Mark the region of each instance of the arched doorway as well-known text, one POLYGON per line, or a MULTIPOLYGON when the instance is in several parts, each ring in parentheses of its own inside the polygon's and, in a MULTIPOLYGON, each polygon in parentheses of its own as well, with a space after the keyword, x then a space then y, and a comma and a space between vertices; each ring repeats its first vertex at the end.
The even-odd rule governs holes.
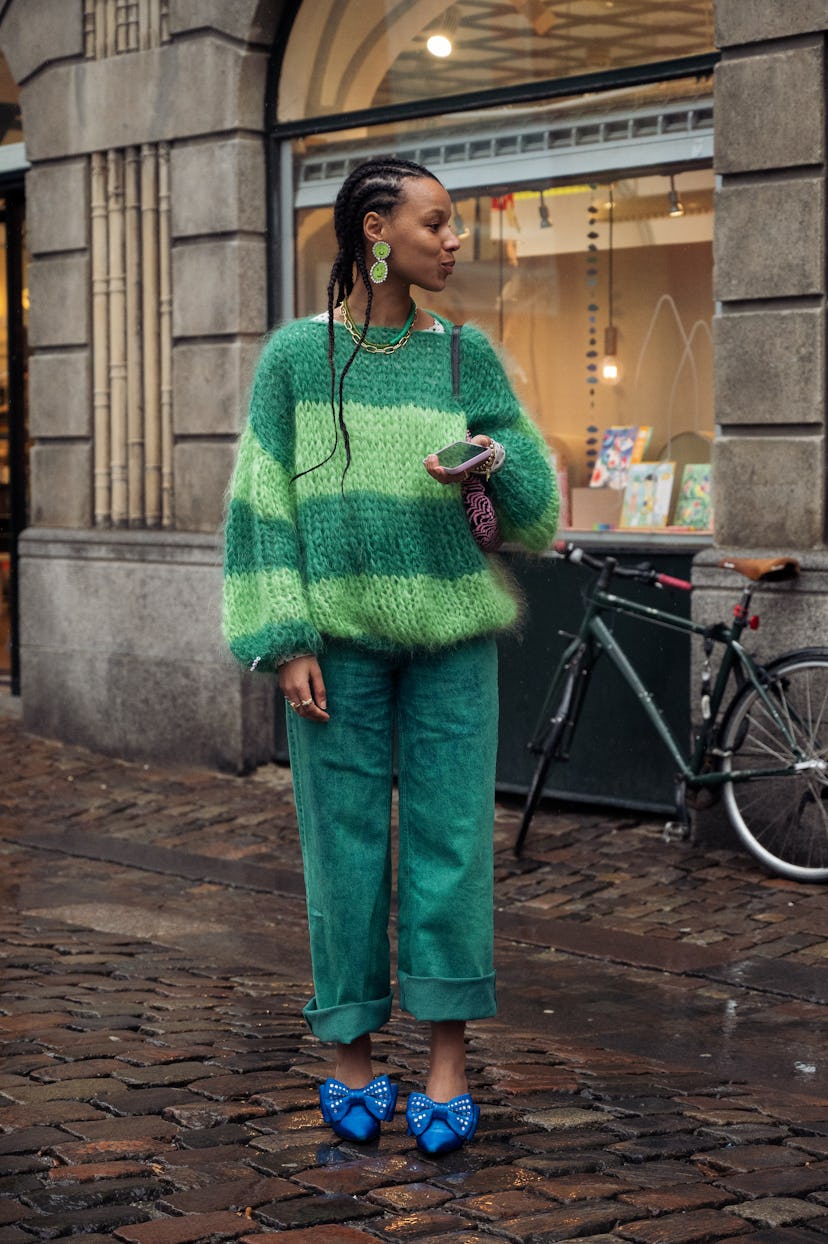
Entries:
POLYGON ((28 498, 27 343, 28 302, 26 264, 24 174, 27 169, 17 88, 6 61, 0 54, 0 692, 20 693, 18 581, 18 539, 27 522, 28 498))

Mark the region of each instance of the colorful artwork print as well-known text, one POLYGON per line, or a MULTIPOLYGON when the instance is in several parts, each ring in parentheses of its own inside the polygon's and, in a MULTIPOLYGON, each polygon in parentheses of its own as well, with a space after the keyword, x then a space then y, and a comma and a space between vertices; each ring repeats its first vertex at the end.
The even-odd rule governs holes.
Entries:
POLYGON ((684 468, 673 524, 697 530, 708 530, 712 528, 713 519, 712 506, 711 464, 687 464, 684 468))
POLYGON ((625 489, 630 466, 642 458, 651 433, 651 428, 646 426, 613 426, 605 430, 590 480, 590 487, 608 487, 619 490, 625 489))
POLYGON ((619 527, 644 528, 666 527, 670 506, 675 468, 674 462, 631 464, 619 522, 619 527))

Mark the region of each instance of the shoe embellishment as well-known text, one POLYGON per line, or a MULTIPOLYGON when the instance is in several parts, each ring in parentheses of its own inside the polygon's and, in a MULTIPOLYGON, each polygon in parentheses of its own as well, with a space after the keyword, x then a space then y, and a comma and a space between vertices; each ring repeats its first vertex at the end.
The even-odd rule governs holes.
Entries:
POLYGON ((389 1121, 393 1116, 398 1090, 389 1080, 388 1075, 375 1078, 361 1090, 350 1089, 343 1083, 333 1078, 327 1079, 320 1089, 320 1099, 325 1122, 340 1122, 353 1106, 362 1106, 378 1121, 389 1121))
POLYGON ((479 1118, 479 1110, 468 1093, 454 1098, 447 1103, 438 1103, 421 1093, 412 1093, 408 1100, 406 1115, 409 1131, 417 1140, 418 1146, 426 1152, 434 1154, 446 1152, 459 1147, 474 1136, 479 1118))
POLYGON ((398 1091, 397 1085, 392 1085, 386 1075, 374 1079, 362 1089, 350 1089, 340 1081, 330 1078, 321 1085, 319 1091, 320 1106, 323 1118, 338 1136, 344 1139, 360 1142, 372 1141, 379 1135, 381 1122, 388 1121, 393 1117, 398 1091))

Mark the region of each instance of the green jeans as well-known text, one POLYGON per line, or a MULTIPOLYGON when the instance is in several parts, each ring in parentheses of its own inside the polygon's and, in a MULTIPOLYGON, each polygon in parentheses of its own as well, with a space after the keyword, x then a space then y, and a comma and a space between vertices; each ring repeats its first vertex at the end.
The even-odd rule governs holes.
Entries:
POLYGON ((497 653, 495 641, 487 637, 435 653, 400 657, 371 654, 337 640, 320 659, 328 700, 329 722, 311 722, 287 710, 289 746, 303 857, 315 995, 303 1011, 312 1031, 323 1041, 347 1043, 384 1025, 392 1004, 389 922, 392 874, 390 831, 394 736, 396 731, 399 799, 398 936, 397 974, 401 1007, 424 1022, 488 1017, 496 1011, 493 962, 493 836, 494 782, 497 741, 497 653))

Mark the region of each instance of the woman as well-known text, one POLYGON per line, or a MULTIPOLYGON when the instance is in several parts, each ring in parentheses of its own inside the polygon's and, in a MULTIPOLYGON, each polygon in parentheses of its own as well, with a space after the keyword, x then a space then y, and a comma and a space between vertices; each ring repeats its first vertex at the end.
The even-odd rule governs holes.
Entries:
POLYGON ((339 250, 330 275, 327 313, 284 326, 269 339, 260 359, 232 485, 227 528, 224 630, 234 655, 252 669, 275 671, 287 705, 289 744, 306 884, 315 995, 303 1011, 313 1033, 336 1046, 335 1074, 319 1090, 323 1116, 339 1136, 370 1141, 394 1113, 397 1087, 372 1072, 371 1037, 389 1018, 392 1002, 388 931, 391 879, 389 828, 395 734, 399 777, 398 978, 401 1007, 431 1025, 430 1068, 425 1092, 411 1095, 405 1116, 423 1151, 444 1153, 471 1138, 479 1118, 465 1076, 465 1021, 494 1014, 492 851, 497 709, 495 634, 515 625, 518 606, 501 568, 480 550, 469 529, 457 476, 446 474, 434 451, 467 435, 490 452, 483 464, 503 535, 540 551, 555 533, 558 497, 543 440, 520 408, 494 352, 482 332, 467 326, 461 332, 459 396, 453 394, 449 322, 414 305, 411 285, 437 294, 450 281, 460 243, 451 225, 452 203, 442 183, 421 166, 390 156, 367 162, 349 174, 336 200, 334 222, 339 250))

